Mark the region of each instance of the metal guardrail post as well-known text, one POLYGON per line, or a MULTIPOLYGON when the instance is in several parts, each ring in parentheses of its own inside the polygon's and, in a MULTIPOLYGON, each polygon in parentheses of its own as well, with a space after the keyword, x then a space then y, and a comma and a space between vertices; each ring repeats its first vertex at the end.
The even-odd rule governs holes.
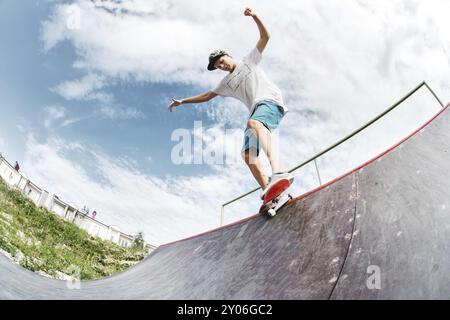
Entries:
POLYGON ((314 159, 314 162, 317 174, 319 180, 319 184, 322 185, 322 183, 318 167, 316 159, 314 159))
POLYGON ((424 84, 427 88, 432 94, 439 103, 443 109, 444 107, 445 109, 445 106, 443 102, 442 102, 431 88, 426 82, 423 82, 424 84))

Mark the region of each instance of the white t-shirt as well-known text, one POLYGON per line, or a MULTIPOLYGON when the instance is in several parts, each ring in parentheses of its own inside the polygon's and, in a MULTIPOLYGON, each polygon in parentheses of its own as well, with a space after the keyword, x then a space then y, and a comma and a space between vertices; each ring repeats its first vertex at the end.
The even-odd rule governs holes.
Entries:
POLYGON ((287 112, 288 110, 284 104, 280 90, 273 82, 269 80, 267 76, 264 72, 258 65, 262 58, 260 51, 255 47, 251 52, 242 59, 242 61, 238 61, 234 71, 225 76, 213 91, 217 94, 223 96, 236 98, 245 104, 249 110, 251 115, 256 104, 261 101, 266 99, 275 101, 279 105, 287 112))

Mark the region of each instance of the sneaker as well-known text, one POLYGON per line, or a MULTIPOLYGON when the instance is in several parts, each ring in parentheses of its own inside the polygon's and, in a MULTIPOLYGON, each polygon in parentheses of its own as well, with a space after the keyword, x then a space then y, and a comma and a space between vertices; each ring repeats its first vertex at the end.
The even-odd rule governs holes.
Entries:
POLYGON ((264 197, 268 189, 269 191, 270 187, 278 181, 282 179, 289 179, 289 180, 293 179, 293 175, 291 173, 285 172, 279 172, 272 174, 273 175, 268 178, 268 183, 266 187, 263 191, 261 195, 261 199, 264 200, 264 197))

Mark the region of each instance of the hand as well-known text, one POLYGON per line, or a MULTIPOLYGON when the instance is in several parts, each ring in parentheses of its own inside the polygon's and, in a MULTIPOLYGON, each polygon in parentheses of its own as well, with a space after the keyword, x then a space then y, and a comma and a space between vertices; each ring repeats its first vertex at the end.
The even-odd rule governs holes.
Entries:
POLYGON ((253 17, 257 15, 252 11, 253 10, 247 7, 244 12, 245 17, 246 16, 250 16, 253 17))
POLYGON ((183 103, 182 100, 174 99, 172 99, 172 101, 168 108, 168 111, 171 112, 172 112, 172 109, 177 106, 181 105, 183 103))

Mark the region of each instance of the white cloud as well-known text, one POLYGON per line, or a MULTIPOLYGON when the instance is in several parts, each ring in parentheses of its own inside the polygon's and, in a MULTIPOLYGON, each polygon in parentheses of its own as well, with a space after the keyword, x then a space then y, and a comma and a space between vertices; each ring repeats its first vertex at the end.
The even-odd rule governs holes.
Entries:
POLYGON ((65 108, 61 106, 49 106, 44 108, 45 115, 44 122, 44 126, 49 129, 50 128, 58 125, 62 127, 68 126, 82 120, 82 118, 68 118, 67 115, 66 108, 65 108))
POLYGON ((45 113, 46 113, 46 117, 44 121, 44 126, 48 128, 49 127, 51 126, 54 121, 58 121, 66 116, 65 108, 58 106, 49 106, 44 109, 45 113))
POLYGON ((111 95, 98 91, 105 86, 105 78, 101 76, 94 74, 89 74, 82 78, 82 79, 64 82, 53 88, 50 90, 56 93, 68 100, 97 100, 103 102, 110 102, 113 100, 111 95))
POLYGON ((71 118, 64 120, 61 124, 62 127, 68 126, 78 122, 82 120, 82 118, 71 118))

